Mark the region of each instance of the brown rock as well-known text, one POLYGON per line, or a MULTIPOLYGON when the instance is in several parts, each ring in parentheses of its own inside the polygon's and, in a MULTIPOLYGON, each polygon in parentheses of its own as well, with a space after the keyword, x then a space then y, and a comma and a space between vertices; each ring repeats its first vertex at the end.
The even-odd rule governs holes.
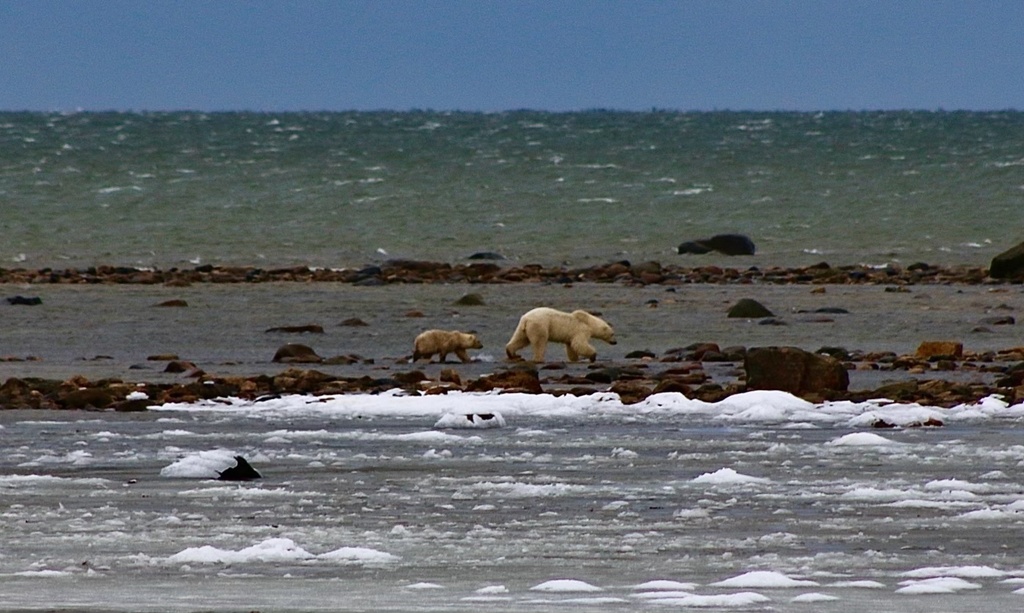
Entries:
POLYGON ((635 404, 647 398, 652 392, 648 386, 639 381, 617 381, 610 387, 609 391, 618 394, 622 403, 627 405, 631 404, 635 404))
POLYGON ((154 305, 156 307, 188 307, 188 303, 184 300, 180 299, 174 299, 170 300, 167 300, 154 305))
POLYGON ((342 321, 339 325, 349 327, 359 327, 366 326, 370 325, 360 318, 356 317, 357 318, 349 318, 342 321))
POLYGON ((198 368, 195 364, 189 361, 179 360, 171 360, 166 366, 164 370, 165 373, 180 373, 189 372, 198 368))
POLYGON ((925 341, 920 344, 915 354, 918 358, 925 359, 929 359, 941 357, 959 359, 963 357, 963 345, 961 342, 945 341, 925 341))
POLYGON ((848 389, 849 375, 842 363, 832 357, 813 353, 794 347, 762 347, 749 349, 744 362, 747 378, 747 388, 753 390, 782 390, 796 395, 822 392, 828 390, 844 391, 848 389))
POLYGON ((524 369, 522 370, 508 370, 480 377, 466 386, 466 391, 492 391, 496 389, 501 389, 507 392, 515 391, 539 394, 543 392, 537 371, 524 369))
POLYGON ((102 388, 95 387, 72 391, 62 396, 58 401, 64 409, 78 410, 91 408, 94 409, 101 409, 110 407, 114 401, 113 395, 109 390, 102 388))
POLYGON ((169 361, 178 360, 179 356, 175 354, 157 354, 146 357, 147 361, 169 361))

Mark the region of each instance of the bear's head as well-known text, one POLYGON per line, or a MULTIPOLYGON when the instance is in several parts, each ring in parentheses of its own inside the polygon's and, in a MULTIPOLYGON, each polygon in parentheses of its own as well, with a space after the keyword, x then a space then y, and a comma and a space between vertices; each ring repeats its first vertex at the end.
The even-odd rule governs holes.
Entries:
POLYGON ((579 310, 573 312, 572 315, 586 324, 590 331, 592 337, 606 342, 612 345, 617 344, 615 338, 615 333, 612 327, 602 319, 585 311, 579 310))
POLYGON ((463 346, 467 348, 478 349, 482 348, 483 346, 481 342, 478 338, 476 334, 466 333, 462 333, 462 340, 463 346))

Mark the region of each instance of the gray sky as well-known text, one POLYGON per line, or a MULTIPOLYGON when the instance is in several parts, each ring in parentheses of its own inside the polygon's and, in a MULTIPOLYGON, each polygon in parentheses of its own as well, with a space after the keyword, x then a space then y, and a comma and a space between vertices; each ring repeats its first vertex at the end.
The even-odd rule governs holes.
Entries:
POLYGON ((1024 109, 1024 0, 493 0, 0 0, 0 110, 326 110, 415 109, 491 111, 526 108, 557 111, 602 108, 629 110, 663 109, 700 110, 1024 109))

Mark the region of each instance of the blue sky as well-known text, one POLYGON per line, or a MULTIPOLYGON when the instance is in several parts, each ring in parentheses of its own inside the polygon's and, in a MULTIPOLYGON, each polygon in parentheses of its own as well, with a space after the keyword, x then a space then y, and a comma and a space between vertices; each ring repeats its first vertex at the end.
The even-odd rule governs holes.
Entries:
POLYGON ((417 0, 0 0, 0 110, 326 110, 415 109, 494 111, 526 108, 557 111, 600 108, 705 110, 1024 109, 1024 1, 1018 0, 417 0))

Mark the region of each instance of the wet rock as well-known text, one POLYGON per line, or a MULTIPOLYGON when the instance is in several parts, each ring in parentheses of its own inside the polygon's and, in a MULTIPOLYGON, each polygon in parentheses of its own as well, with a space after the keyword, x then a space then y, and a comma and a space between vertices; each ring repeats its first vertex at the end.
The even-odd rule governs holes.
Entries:
POLYGON ((704 254, 714 251, 727 255, 754 255, 756 249, 752 240, 747 236, 740 234, 720 234, 707 239, 683 242, 677 248, 678 254, 704 254))
POLYGON ((996 279, 1007 279, 1024 277, 1024 242, 1023 242, 995 256, 990 263, 989 272, 989 276, 996 279))
POLYGON ((465 386, 467 391, 474 392, 485 392, 499 389, 509 392, 517 391, 537 394, 544 393, 536 370, 520 369, 514 369, 483 376, 465 386))
POLYGON ((307 324, 309 325, 275 327, 267 329, 265 333, 289 333, 300 334, 304 333, 319 334, 323 334, 324 330, 322 326, 314 324, 307 324))
POLYGON ((794 347, 760 347, 749 349, 744 362, 747 377, 746 384, 749 390, 781 390, 797 395, 823 392, 828 390, 843 391, 847 390, 849 385, 849 374, 841 362, 829 356, 816 354, 794 347))
POLYGON ((359 327, 368 326, 369 324, 363 320, 357 317, 353 318, 349 318, 342 321, 339 325, 347 327, 359 327))
POLYGON ((261 474, 253 468, 243 456, 235 456, 236 465, 218 473, 217 480, 226 481, 248 481, 262 478, 261 474))
POLYGON ((467 257, 467 259, 472 260, 506 260, 507 258, 501 254, 496 252, 485 251, 483 252, 478 252, 474 253, 467 257))
POLYGON ((772 312, 759 302, 753 299, 743 298, 736 303, 727 311, 727 317, 732 318, 757 319, 775 316, 772 312))
POLYGON ((169 354, 158 354, 147 356, 146 361, 169 361, 178 360, 179 356, 176 354, 167 353, 169 354))
POLYGON ((103 409, 108 408, 114 403, 114 395, 107 389, 95 387, 72 391, 61 396, 58 401, 62 408, 73 410, 96 409, 103 409))
POLYGON ((175 359, 168 362, 163 372, 175 374, 193 371, 198 367, 193 362, 175 359))
POLYGON ((622 403, 626 405, 635 404, 645 399, 652 394, 652 390, 646 384, 640 381, 617 381, 610 387, 609 391, 618 394, 622 403))
POLYGON ((656 357, 655 353, 649 350, 637 350, 627 353, 624 357, 627 359, 652 359, 656 357))
POLYGON ((188 307, 187 301, 180 299, 173 299, 158 303, 154 305, 155 307, 168 308, 179 308, 188 307))
POLYGON ((983 325, 999 326, 1000 325, 1015 325, 1015 318, 1011 316, 1005 315, 1003 316, 999 316, 987 317, 980 320, 979 323, 983 325))
POLYGON ((42 299, 39 297, 25 297, 18 295, 16 296, 6 298, 7 302, 11 305, 33 306, 42 304, 42 299))
POLYGON ((477 293, 471 293, 463 295, 454 303, 459 306, 481 306, 485 304, 483 296, 477 293))
POLYGON ((294 343, 290 343, 279 348, 273 357, 272 361, 276 363, 318 363, 323 361, 321 357, 310 347, 306 345, 294 343))

